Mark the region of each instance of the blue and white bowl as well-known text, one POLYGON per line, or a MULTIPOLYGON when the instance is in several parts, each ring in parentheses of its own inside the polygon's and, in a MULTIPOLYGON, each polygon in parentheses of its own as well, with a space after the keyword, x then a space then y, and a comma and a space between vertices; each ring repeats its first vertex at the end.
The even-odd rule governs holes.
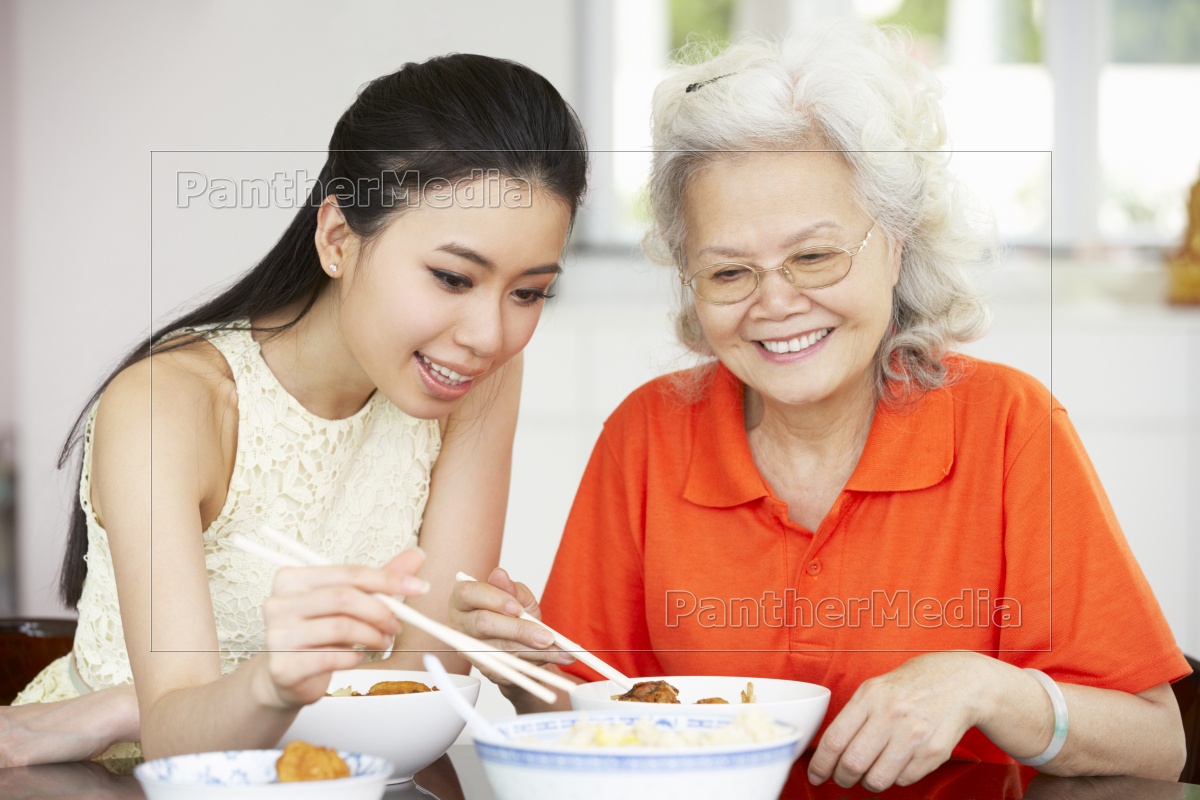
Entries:
POLYGON ((222 800, 252 800, 257 797, 272 800, 324 800, 333 796, 343 800, 380 800, 393 767, 388 760, 379 756, 357 753, 338 752, 350 769, 350 777, 322 781, 278 782, 275 764, 282 750, 245 750, 192 754, 152 760, 140 765, 133 771, 148 800, 196 800, 218 798, 222 800))
POLYGON ((497 722, 496 727, 510 739, 497 739, 476 732, 475 745, 487 776, 499 800, 612 800, 660 800, 674 796, 696 800, 739 798, 743 800, 773 800, 777 798, 801 749, 801 733, 788 724, 783 738, 750 743, 667 747, 625 746, 618 747, 568 746, 557 743, 579 721, 629 724, 646 717, 659 728, 674 731, 709 731, 732 725, 735 719, 725 715, 687 716, 657 714, 653 711, 624 713, 574 711, 525 715, 497 722))

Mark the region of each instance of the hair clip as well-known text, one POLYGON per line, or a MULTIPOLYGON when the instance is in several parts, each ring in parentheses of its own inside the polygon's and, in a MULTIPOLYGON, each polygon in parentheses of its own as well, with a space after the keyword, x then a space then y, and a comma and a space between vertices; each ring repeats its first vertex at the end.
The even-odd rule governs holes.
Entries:
POLYGON ((685 93, 691 93, 705 86, 715 82, 725 77, 728 77, 734 73, 731 73, 722 75, 700 82, 690 84, 685 88, 685 93))

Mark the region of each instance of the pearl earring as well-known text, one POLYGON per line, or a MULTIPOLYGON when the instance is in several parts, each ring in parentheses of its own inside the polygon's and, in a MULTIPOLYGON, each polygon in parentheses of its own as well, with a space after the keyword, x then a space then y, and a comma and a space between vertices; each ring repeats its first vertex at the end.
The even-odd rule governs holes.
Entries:
POLYGON ((336 273, 338 268, 336 264, 332 264, 328 267, 331 273, 336 273))

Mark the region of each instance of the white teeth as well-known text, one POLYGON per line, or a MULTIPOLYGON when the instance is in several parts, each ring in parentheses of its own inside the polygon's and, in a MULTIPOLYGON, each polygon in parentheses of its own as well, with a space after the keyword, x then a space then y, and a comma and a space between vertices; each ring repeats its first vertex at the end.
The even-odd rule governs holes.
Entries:
POLYGON ((444 383, 451 385, 458 385, 468 379, 451 369, 450 369, 430 360, 427 356, 421 353, 421 358, 434 374, 444 383))
POLYGON ((791 340, 762 341, 764 348, 773 353, 782 354, 792 352, 798 352, 809 348, 825 337, 833 329, 825 328, 791 340))

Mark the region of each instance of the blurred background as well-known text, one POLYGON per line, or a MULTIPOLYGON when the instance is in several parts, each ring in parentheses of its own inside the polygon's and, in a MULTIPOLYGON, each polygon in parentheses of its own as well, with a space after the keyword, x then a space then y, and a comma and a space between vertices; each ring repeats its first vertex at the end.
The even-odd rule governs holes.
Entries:
MULTIPOLYGON (((671 273, 641 259, 650 95, 672 51, 697 36, 718 46, 743 30, 775 35, 842 16, 911 27, 917 55, 935 68, 947 86, 945 107, 956 167, 994 211, 1008 248, 1004 265, 978 276, 992 298, 995 326, 970 352, 1023 368, 1049 385, 1072 414, 1131 542, 1184 650, 1200 655, 1200 307, 1167 306, 1163 257, 1183 241, 1189 188, 1200 174, 1200 0, 453 0, 430 2, 272 0, 120 1, 0 0, 0 239, 7 254, 0 266, 0 615, 68 616, 54 596, 75 475, 54 468, 60 445, 83 402, 110 366, 155 323, 249 267, 281 232, 295 210, 261 202, 237 209, 178 203, 178 174, 191 171, 241 182, 318 172, 333 124, 362 84, 405 63, 456 50, 517 59, 544 74, 581 113, 595 154, 590 194, 567 258, 567 273, 529 348, 503 565, 540 593, 580 475, 603 419, 630 390, 655 375, 690 364, 670 334, 671 273)), ((492 715, 504 710, 493 692, 481 702, 492 715)))

